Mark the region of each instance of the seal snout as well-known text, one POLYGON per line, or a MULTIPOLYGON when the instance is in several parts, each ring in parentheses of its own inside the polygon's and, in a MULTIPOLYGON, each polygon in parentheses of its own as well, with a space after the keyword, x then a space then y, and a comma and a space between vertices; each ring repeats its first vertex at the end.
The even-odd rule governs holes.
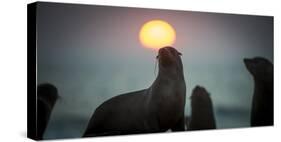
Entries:
POLYGON ((193 89, 193 92, 191 98, 195 97, 195 96, 208 94, 207 90, 203 87, 198 85, 193 89))
POLYGON ((253 73, 252 70, 255 64, 253 59, 248 58, 244 58, 243 60, 246 67, 250 73, 253 73))
POLYGON ((181 57, 180 59, 181 53, 176 50, 175 48, 168 46, 164 47, 159 49, 157 59, 158 59, 160 64, 158 64, 163 66, 161 67, 175 66, 173 67, 178 66, 180 68, 182 68, 181 57))
POLYGON ((246 66, 247 65, 251 62, 251 59, 247 58, 244 58, 243 60, 246 66))
POLYGON ((195 90, 196 92, 199 91, 206 91, 205 88, 198 85, 194 88, 194 92, 195 90))
POLYGON ((182 54, 178 52, 175 48, 169 46, 165 46, 167 47, 160 48, 158 52, 158 54, 161 58, 161 56, 164 58, 173 58, 175 56, 180 55, 182 54))
POLYGON ((159 48, 159 53, 157 54, 161 55, 165 55, 169 54, 169 49, 166 48, 172 48, 170 47, 164 47, 160 49, 159 48))
POLYGON ((160 49, 159 48, 158 55, 158 59, 159 59, 161 64, 166 65, 172 64, 173 60, 172 62, 173 58, 174 58, 172 53, 170 49, 173 47, 164 47, 160 49))

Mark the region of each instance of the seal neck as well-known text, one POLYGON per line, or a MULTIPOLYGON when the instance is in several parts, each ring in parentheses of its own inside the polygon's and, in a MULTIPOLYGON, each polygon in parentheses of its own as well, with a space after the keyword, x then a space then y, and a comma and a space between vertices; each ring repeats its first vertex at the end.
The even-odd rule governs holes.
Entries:
POLYGON ((255 92, 258 93, 262 93, 260 94, 267 93, 272 93, 273 95, 273 80, 269 81, 265 81, 260 79, 254 79, 255 85, 255 92))
POLYGON ((158 74, 156 80, 168 79, 171 80, 179 80, 184 78, 183 70, 179 68, 166 69, 162 68, 162 69, 158 71, 158 74))

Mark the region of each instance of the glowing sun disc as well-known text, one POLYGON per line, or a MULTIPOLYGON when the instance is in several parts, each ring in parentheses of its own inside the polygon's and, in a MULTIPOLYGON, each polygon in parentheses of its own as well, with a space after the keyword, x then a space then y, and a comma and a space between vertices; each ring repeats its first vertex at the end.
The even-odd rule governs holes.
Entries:
POLYGON ((153 20, 144 24, 141 29, 139 33, 139 38, 143 46, 150 48, 158 49, 163 47, 166 46, 171 46, 175 41, 176 37, 176 33, 172 26, 166 22, 162 20, 153 20))

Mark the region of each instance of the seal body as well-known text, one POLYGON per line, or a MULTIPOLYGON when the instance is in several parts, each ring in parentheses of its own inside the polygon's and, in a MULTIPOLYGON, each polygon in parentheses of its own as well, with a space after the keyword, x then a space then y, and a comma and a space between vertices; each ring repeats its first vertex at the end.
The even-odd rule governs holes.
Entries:
POLYGON ((193 92, 191 98, 191 108, 192 106, 191 119, 189 125, 189 130, 197 130, 212 129, 216 129, 216 125, 215 118, 213 110, 213 106, 212 101, 210 97, 208 92, 205 89, 205 88, 198 86, 196 86, 193 90, 193 92))
POLYGON ((96 136, 112 135, 131 134, 144 133, 163 132, 172 129, 172 131, 184 131, 185 126, 184 113, 186 89, 184 78, 182 62, 181 63, 180 53, 175 49, 171 47, 165 47, 160 49, 157 57, 159 61, 159 71, 156 79, 151 86, 147 89, 116 96, 106 101, 97 108, 94 113, 83 136, 83 137, 96 136))
POLYGON ((38 85, 37 90, 37 137, 39 140, 43 139, 43 136, 48 123, 50 118, 51 113, 56 102, 59 97, 58 94, 57 88, 53 85, 48 83, 46 83, 38 85))
POLYGON ((252 99, 251 120, 251 126, 266 126, 273 125, 274 118, 273 109, 274 111, 273 94, 273 65, 271 62, 264 58, 258 57, 256 57, 252 59, 244 59, 244 64, 245 62, 246 67, 253 77, 254 81, 254 94, 252 99))

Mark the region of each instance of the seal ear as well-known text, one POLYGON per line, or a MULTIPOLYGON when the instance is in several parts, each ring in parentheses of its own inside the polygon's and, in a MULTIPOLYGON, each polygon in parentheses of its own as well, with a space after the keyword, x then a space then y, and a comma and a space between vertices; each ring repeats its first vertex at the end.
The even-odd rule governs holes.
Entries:
POLYGON ((157 60, 159 57, 159 55, 157 55, 156 58, 157 60))
POLYGON ((178 52, 178 55, 182 56, 182 53, 178 52))

